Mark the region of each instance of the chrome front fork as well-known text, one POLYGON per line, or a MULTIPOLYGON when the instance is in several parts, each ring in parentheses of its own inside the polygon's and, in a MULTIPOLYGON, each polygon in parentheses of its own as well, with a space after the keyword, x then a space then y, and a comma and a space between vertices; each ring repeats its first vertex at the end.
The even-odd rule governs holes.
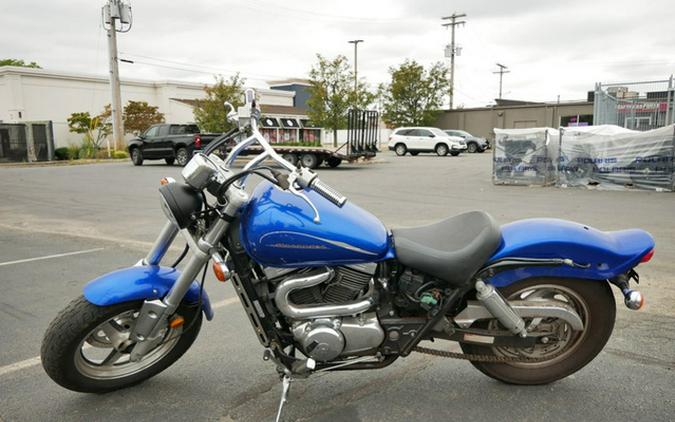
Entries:
MULTIPOLYGON (((135 325, 130 336, 130 340, 137 343, 131 353, 130 360, 137 361, 161 342, 164 336, 164 330, 167 326, 169 317, 176 311, 193 282, 215 252, 214 248, 225 234, 229 226, 229 222, 220 217, 213 225, 204 237, 196 241, 186 229, 180 231, 189 243, 192 254, 182 272, 167 294, 163 299, 146 300, 141 309, 135 325)), ((179 231, 174 225, 168 222, 163 229, 148 255, 142 262, 151 265, 158 265, 179 231)))
POLYGON ((173 242, 179 231, 177 227, 169 221, 167 221, 148 254, 144 259, 139 262, 139 265, 159 265, 159 264, 173 242))

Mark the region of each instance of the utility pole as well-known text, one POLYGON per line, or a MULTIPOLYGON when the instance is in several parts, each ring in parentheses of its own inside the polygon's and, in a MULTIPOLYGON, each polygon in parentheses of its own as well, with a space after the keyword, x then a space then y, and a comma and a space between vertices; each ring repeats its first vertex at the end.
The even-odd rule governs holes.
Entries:
MULTIPOLYGON (((122 149, 124 142, 124 135, 119 74, 116 32, 124 33, 130 31, 132 21, 131 8, 130 4, 124 3, 120 0, 109 0, 107 4, 102 8, 102 18, 104 27, 107 31, 109 60, 109 75, 111 91, 111 103, 113 134, 113 142, 116 149, 122 149), (116 25, 119 20, 119 27, 116 25)), ((110 147, 108 147, 109 152, 110 154, 110 147)))
POLYGON ((455 71, 454 68, 455 56, 457 53, 457 49, 455 45, 455 27, 458 25, 464 25, 467 21, 458 21, 459 18, 466 17, 466 14, 460 14, 454 13, 450 16, 442 17, 442 20, 450 20, 450 22, 442 24, 442 26, 451 28, 451 43, 449 47, 450 48, 446 47, 446 57, 450 57, 451 66, 450 73, 449 102, 449 108, 452 109, 453 107, 454 87, 454 76, 455 71))
POLYGON ((364 42, 364 40, 352 40, 347 42, 350 43, 354 44, 354 90, 355 96, 356 98, 358 87, 358 78, 357 57, 357 48, 359 43, 364 42))
POLYGON ((503 74, 506 73, 510 73, 510 71, 506 70, 508 67, 502 64, 498 63, 495 64, 500 68, 499 71, 493 72, 495 74, 499 74, 499 99, 502 99, 502 88, 503 74))

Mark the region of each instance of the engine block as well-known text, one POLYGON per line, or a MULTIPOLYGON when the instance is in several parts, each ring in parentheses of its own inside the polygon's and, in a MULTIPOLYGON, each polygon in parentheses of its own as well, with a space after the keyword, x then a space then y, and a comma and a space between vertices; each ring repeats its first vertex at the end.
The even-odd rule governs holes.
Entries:
POLYGON ((300 304, 327 303, 333 303, 337 304, 351 301, 363 294, 374 274, 376 269, 376 264, 360 264, 358 265, 342 266, 334 268, 335 274, 331 280, 323 284, 295 291, 291 293, 290 297, 293 303, 300 304))

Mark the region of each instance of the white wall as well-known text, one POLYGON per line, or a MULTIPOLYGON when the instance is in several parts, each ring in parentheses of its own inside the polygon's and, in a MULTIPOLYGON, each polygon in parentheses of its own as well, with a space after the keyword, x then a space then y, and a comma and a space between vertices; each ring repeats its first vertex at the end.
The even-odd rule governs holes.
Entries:
MULTIPOLYGON (((99 114, 106 104, 110 104, 110 90, 107 78, 97 76, 48 71, 43 69, 33 69, 10 67, 1 67, 0 72, 0 121, 15 123, 26 121, 53 121, 56 148, 81 141, 81 135, 68 132, 67 119, 71 113, 88 111, 92 114, 99 114)), ((195 99, 204 97, 203 84, 171 81, 157 82, 138 80, 121 80, 121 94, 123 106, 128 100, 143 101, 159 107, 159 111, 164 113, 166 121, 172 123, 185 123, 194 122, 192 108, 187 104, 170 99, 195 99)), ((294 92, 257 89, 261 104, 293 106, 294 92)))

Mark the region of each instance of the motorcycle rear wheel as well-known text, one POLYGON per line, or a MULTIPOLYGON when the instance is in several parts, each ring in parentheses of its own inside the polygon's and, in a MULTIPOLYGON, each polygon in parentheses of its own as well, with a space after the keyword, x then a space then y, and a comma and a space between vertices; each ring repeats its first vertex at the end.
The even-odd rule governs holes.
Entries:
POLYGON ((59 313, 47 329, 41 347, 41 358, 43 367, 49 376, 58 384, 73 391, 89 393, 105 393, 137 384, 161 372, 181 357, 193 343, 199 333, 202 320, 202 311, 196 306, 181 305, 176 313, 186 320, 182 326, 167 331, 162 342, 149 352, 139 362, 131 362, 129 358, 132 346, 125 350, 116 351, 109 337, 119 335, 128 337, 143 302, 128 302, 107 306, 96 306, 80 296, 59 313))
MULTIPOLYGON (((574 307, 584 323, 584 331, 573 333, 568 325, 558 320, 548 322, 561 324, 557 341, 550 344, 538 345, 530 350, 516 349, 505 347, 497 347, 460 343, 464 353, 497 356, 545 358, 548 354, 552 359, 529 363, 522 362, 506 363, 470 362, 479 370, 489 377, 509 384, 528 385, 537 385, 550 383, 568 376, 581 369, 595 358, 604 347, 612 333, 615 320, 616 306, 610 285, 605 281, 553 278, 527 279, 499 290, 506 299, 513 300, 517 298, 526 300, 534 294, 549 299, 555 298, 561 300, 574 307)), ((482 328, 497 328, 498 323, 494 320, 486 322, 484 321, 473 324, 482 328)), ((533 320, 528 319, 525 326, 533 320)))

